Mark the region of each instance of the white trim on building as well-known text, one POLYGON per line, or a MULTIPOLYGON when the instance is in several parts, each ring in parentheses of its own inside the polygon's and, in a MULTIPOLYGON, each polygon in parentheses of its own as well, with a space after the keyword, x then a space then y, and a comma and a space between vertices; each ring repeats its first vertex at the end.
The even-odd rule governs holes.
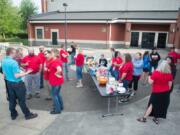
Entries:
POLYGON ((35 29, 35 39, 38 39, 37 34, 37 29, 42 29, 42 39, 44 39, 44 27, 42 26, 36 26, 35 29))
MULTIPOLYGON (((80 43, 86 43, 101 44, 106 44, 107 42, 106 40, 85 40, 73 39, 69 39, 67 40, 69 43, 73 41, 73 42, 80 43)), ((44 42, 50 42, 53 40, 51 39, 27 39, 31 42, 35 41, 44 42)), ((124 41, 107 41, 109 42, 107 43, 111 45, 116 44, 124 44, 124 41)), ((64 42, 65 39, 58 39, 58 42, 64 42)))
POLYGON ((51 29, 51 41, 52 39, 52 32, 57 32, 57 39, 59 39, 59 29, 51 29))
MULTIPOLYGON (((84 21, 86 20, 76 21, 69 21, 68 19, 67 23, 108 23, 106 22, 111 23, 124 23, 128 22, 135 23, 145 23, 149 24, 147 23, 154 24, 152 23, 156 24, 159 23, 164 24, 175 23, 178 21, 174 20, 129 20, 124 19, 120 20, 116 20, 108 21, 106 20, 102 21, 98 20, 94 21, 90 20, 84 21)), ((62 21, 28 21, 31 23, 64 23, 63 19, 62 21)))

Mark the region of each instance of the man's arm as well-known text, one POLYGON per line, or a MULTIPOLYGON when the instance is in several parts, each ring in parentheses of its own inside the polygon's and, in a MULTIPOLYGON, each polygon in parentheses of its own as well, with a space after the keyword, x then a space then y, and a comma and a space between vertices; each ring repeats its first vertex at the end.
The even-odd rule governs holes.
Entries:
POLYGON ((32 72, 30 69, 29 71, 20 73, 16 73, 14 74, 16 78, 20 78, 23 77, 32 72))

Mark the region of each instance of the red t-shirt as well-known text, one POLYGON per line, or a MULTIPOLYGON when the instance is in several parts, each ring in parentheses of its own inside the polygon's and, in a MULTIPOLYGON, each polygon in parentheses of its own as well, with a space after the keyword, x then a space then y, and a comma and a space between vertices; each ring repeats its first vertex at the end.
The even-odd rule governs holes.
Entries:
POLYGON ((48 70, 44 70, 44 78, 45 80, 49 80, 49 70, 50 66, 53 61, 53 59, 49 59, 51 60, 46 60, 44 64, 44 67, 48 70))
POLYGON ((56 71, 57 73, 57 68, 59 65, 62 69, 62 61, 61 60, 57 58, 58 59, 52 60, 54 61, 50 64, 49 69, 49 81, 50 85, 54 86, 58 86, 63 84, 64 80, 63 75, 63 73, 61 73, 62 78, 61 76, 60 78, 55 75, 56 71))
POLYGON ((170 90, 169 83, 169 82, 173 80, 172 74, 163 73, 158 71, 154 71, 151 76, 151 79, 154 81, 152 87, 152 92, 154 93, 158 93, 165 92, 170 90))
POLYGON ((33 69, 31 70, 33 70, 32 73, 36 73, 39 72, 40 68, 41 62, 40 58, 37 56, 36 55, 32 56, 27 55, 27 56, 24 57, 21 62, 22 64, 29 63, 27 64, 29 65, 25 66, 25 70, 33 69))
POLYGON ((46 60, 45 56, 43 52, 40 52, 38 55, 41 60, 42 64, 44 64, 46 60))
POLYGON ((132 62, 128 62, 124 64, 120 69, 120 78, 121 78, 123 73, 127 73, 126 77, 123 79, 126 80, 131 81, 133 76, 133 66, 132 62))
POLYGON ((60 51, 60 56, 61 60, 63 63, 67 63, 68 61, 68 57, 66 57, 66 58, 62 56, 63 54, 68 55, 68 52, 66 50, 62 49, 60 51))
POLYGON ((174 52, 170 52, 169 51, 168 56, 171 56, 172 57, 175 64, 177 64, 177 60, 179 56, 178 57, 178 53, 174 52))
POLYGON ((76 66, 83 66, 84 64, 84 55, 80 53, 79 53, 75 59, 76 66))
POLYGON ((114 58, 113 57, 112 62, 113 67, 115 67, 116 70, 119 70, 119 67, 118 66, 114 66, 114 64, 114 63, 121 64, 122 64, 123 61, 121 57, 116 57, 118 58, 114 58))

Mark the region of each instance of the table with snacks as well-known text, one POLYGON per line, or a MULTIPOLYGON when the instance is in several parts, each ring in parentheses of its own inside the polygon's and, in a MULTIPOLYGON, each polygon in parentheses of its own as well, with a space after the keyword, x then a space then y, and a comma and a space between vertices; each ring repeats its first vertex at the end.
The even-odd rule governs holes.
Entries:
POLYGON ((107 113, 101 116, 104 117, 118 115, 123 115, 122 113, 118 113, 118 104, 120 99, 124 99, 124 98, 128 99, 130 97, 130 93, 124 88, 122 83, 120 83, 113 78, 110 74, 107 67, 102 66, 97 64, 93 59, 94 58, 90 58, 86 60, 85 68, 90 75, 97 88, 98 91, 101 96, 107 98, 107 113), (111 112, 111 99, 114 98, 115 98, 116 105, 115 112, 111 112))

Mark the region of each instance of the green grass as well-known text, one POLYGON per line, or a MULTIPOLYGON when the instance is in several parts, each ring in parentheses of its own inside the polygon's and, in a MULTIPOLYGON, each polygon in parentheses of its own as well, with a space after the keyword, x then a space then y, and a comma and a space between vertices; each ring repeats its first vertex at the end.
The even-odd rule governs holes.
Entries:
POLYGON ((0 42, 17 42, 22 43, 22 44, 27 46, 28 44, 28 39, 21 39, 17 37, 13 37, 15 38, 8 38, 4 40, 0 39, 0 42))

